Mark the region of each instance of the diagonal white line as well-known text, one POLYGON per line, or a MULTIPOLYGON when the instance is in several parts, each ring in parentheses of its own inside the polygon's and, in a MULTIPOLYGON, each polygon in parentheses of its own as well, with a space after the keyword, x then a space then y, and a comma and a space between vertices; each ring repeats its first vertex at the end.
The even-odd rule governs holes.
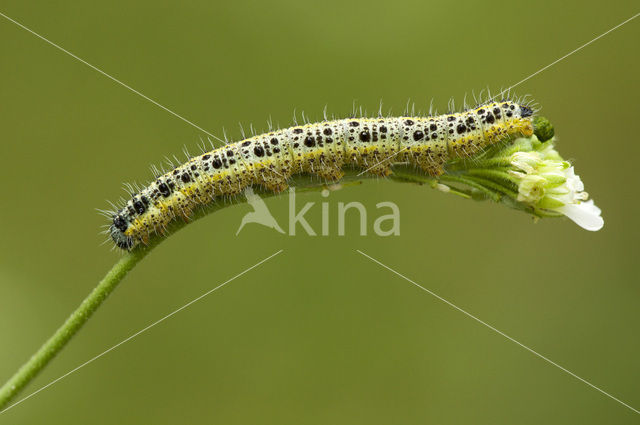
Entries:
POLYGON ((596 390, 633 411, 636 413, 640 414, 640 411, 627 404, 565 368, 520 342, 485 322, 463 309, 410 279, 384 264, 363 252, 359 250, 355 250, 360 254, 400 277, 417 287, 462 313, 502 336, 540 358, 556 367, 596 390))
POLYGON ((357 174, 357 176, 360 176, 378 165, 387 161, 394 157, 400 153, 408 149, 409 147, 410 146, 406 146, 406 147, 380 161, 376 163, 372 166, 357 174))
POLYGON ((0 15, 1 16, 56 48, 77 60, 96 71, 122 86, 141 97, 157 106, 199 130, 216 139, 224 144, 226 143, 225 141, 207 131, 175 112, 164 106, 121 81, 82 59, 74 54, 20 23, 1 12, 0 15))
POLYGON ((282 249, 248 268, 219 285, 208 291, 158 320, 154 322, 106 350, 59 377, 42 387, 20 400, 1 411, 0 414, 4 413, 10 409, 25 401, 61 380, 108 353, 150 329, 181 311, 203 298, 226 285, 241 276, 257 267, 283 252, 282 249))
POLYGON ((490 100, 502 95, 506 92, 519 85, 549 68, 570 56, 587 46, 631 21, 640 15, 640 12, 631 17, 591 40, 570 52, 558 59, 542 68, 518 82, 506 89, 502 91, 497 95, 490 99, 490 100))

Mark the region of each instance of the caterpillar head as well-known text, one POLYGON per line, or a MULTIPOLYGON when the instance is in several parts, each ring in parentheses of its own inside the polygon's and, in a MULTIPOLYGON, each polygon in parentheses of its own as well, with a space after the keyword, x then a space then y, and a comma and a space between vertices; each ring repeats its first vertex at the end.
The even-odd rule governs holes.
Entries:
POLYGON ((509 134, 517 134, 519 133, 527 137, 531 136, 533 133, 533 125, 532 123, 534 111, 531 107, 511 101, 504 101, 500 102, 496 102, 494 108, 497 122, 501 118, 509 134))
POLYGON ((116 245, 120 248, 125 250, 129 250, 133 247, 134 243, 133 239, 125 234, 125 232, 129 226, 130 223, 128 218, 122 210, 113 216, 113 220, 109 230, 112 239, 116 245))
POLYGON ((526 105, 523 105, 513 101, 505 100, 506 101, 496 102, 492 105, 497 118, 501 115, 504 120, 508 120, 512 119, 519 120, 524 119, 531 120, 531 118, 534 114, 535 111, 530 107, 526 105))
POLYGON ((524 105, 520 105, 520 110, 519 108, 520 116, 523 118, 525 118, 533 116, 534 112, 532 108, 529 107, 524 105))

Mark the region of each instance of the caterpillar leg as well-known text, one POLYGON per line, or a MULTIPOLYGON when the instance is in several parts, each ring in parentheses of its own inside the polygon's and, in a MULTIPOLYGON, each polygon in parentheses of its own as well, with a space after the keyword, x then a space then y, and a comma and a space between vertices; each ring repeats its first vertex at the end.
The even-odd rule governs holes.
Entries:
POLYGON ((179 209, 179 215, 185 222, 189 222, 190 221, 193 210, 194 209, 190 206, 184 206, 179 209))
POLYGON ((367 173, 382 177, 386 177, 393 173, 390 167, 390 158, 388 157, 381 158, 379 155, 374 155, 371 162, 370 166, 363 165, 363 166, 367 173))
POLYGON ((337 166, 332 166, 327 165, 317 168, 313 173, 327 181, 334 182, 338 181, 344 177, 344 172, 341 168, 337 166))
POLYGON ((437 177, 443 174, 444 172, 443 166, 447 159, 446 150, 436 147, 432 149, 432 147, 413 147, 400 154, 403 160, 419 166, 426 173, 433 177, 437 177))
POLYGON ((278 193, 284 191, 289 187, 287 181, 284 177, 280 176, 272 177, 263 180, 259 183, 266 189, 278 193))
POLYGON ((431 163, 432 164, 420 164, 420 168, 431 176, 433 177, 437 177, 441 176, 444 172, 443 166, 439 164, 435 164, 431 163))
POLYGON ((148 233, 141 233, 139 237, 140 242, 144 244, 144 245, 148 245, 149 241, 150 238, 148 233))
POLYGON ((390 162, 392 158, 386 155, 382 155, 376 147, 368 149, 363 149, 360 151, 353 151, 348 157, 348 162, 355 165, 367 173, 382 177, 386 177, 392 173, 390 166, 390 162))
POLYGON ((266 189, 277 193, 286 190, 288 187, 288 180, 291 174, 289 170, 284 168, 277 169, 272 163, 269 166, 256 170, 256 177, 255 182, 259 184, 266 189))
POLYGON ((443 167, 444 163, 441 159, 434 155, 428 149, 421 152, 415 159, 418 165, 422 170, 428 174, 433 177, 438 177, 444 173, 443 167))

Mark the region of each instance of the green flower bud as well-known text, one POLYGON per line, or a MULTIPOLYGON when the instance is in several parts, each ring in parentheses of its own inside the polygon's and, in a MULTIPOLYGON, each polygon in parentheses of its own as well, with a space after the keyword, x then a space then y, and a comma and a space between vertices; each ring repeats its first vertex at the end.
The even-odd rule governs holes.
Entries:
POLYGON ((545 142, 553 138, 555 132, 554 128, 548 119, 540 116, 536 116, 533 120, 534 133, 541 142, 545 142))

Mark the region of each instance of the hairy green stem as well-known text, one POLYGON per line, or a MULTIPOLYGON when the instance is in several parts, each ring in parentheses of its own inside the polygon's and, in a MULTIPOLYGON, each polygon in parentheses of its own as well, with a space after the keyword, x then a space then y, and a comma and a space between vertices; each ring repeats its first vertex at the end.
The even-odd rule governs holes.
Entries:
POLYGON ((455 176, 444 175, 440 177, 440 180, 464 184, 479 191, 479 192, 496 202, 500 201, 501 196, 499 193, 489 189, 476 182, 472 179, 461 176, 455 176))
POLYGON ((146 248, 127 253, 118 261, 79 306, 58 329, 38 350, 0 389, 0 409, 5 407, 56 355, 69 341, 87 321, 112 292, 131 269, 143 258, 148 254, 151 248, 146 248))

